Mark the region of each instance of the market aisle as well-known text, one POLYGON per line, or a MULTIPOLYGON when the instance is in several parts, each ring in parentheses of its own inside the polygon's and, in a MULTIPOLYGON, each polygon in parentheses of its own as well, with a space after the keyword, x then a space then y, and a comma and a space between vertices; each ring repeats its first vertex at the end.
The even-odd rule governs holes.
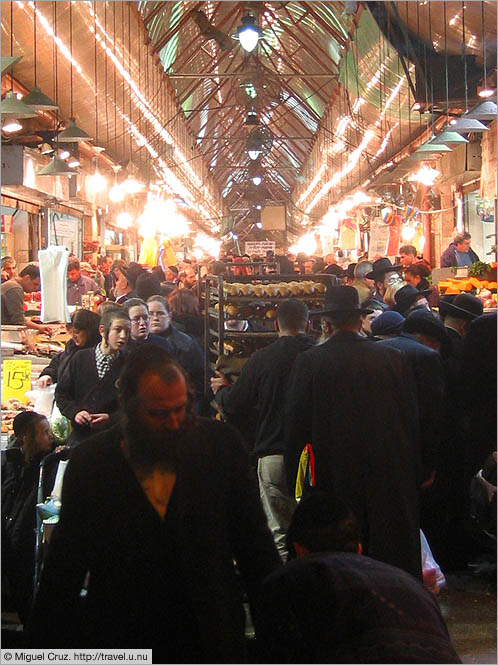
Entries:
POLYGON ((496 579, 491 579, 469 573, 447 574, 447 586, 441 591, 440 598, 441 609, 449 630, 455 648, 463 663, 497 663, 497 632, 496 579))

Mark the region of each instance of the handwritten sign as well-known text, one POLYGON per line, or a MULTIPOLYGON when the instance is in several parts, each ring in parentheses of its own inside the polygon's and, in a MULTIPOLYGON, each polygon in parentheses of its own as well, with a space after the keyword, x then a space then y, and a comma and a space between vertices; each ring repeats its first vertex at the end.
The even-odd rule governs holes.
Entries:
POLYGON ((31 389, 31 360, 23 359, 5 359, 2 363, 2 402, 8 401, 10 398, 14 398, 25 403, 28 401, 24 394, 31 389))
POLYGON ((268 250, 275 252, 276 245, 275 241, 246 241, 245 244, 245 253, 251 255, 249 256, 257 255, 264 258, 268 250))

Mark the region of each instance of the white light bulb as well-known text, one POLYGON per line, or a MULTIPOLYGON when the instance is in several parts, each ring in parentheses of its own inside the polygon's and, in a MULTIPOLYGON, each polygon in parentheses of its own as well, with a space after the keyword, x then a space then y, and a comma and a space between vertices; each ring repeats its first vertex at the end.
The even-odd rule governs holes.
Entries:
POLYGON ((22 130, 22 126, 18 120, 14 118, 11 120, 9 120, 5 122, 1 129, 6 133, 14 133, 18 131, 22 130))
POLYGON ((113 202, 117 203, 122 201, 125 197, 125 193, 123 189, 118 185, 114 185, 109 192, 109 199, 113 202))
POLYGON ((401 235, 403 240, 406 241, 411 241, 415 237, 416 231, 414 227, 406 225, 402 228, 401 235))
POLYGON ((105 189, 107 185, 107 181, 105 177, 104 177, 97 169, 91 177, 90 175, 89 182, 90 188, 95 192, 100 192, 105 189))
POLYGON ((255 160, 259 158, 260 152, 259 150, 250 150, 249 149, 248 154, 251 160, 255 160))
POLYGON ((143 189, 144 185, 131 176, 124 181, 123 186, 126 192, 131 195, 136 194, 143 189))
POLYGON ((75 168, 79 166, 80 166, 80 162, 77 158, 73 158, 68 162, 68 166, 71 168, 75 168))
POLYGON ((262 181, 262 177, 260 176, 255 176, 252 179, 252 183, 253 181, 254 185, 258 186, 260 185, 262 181))
POLYGON ((238 33, 241 46, 248 52, 252 52, 256 46, 258 42, 259 38, 259 32, 255 26, 248 25, 240 29, 238 33))
POLYGON ((60 158, 64 160, 68 158, 70 156, 70 152, 67 150, 62 150, 59 155, 60 158))
POLYGON ((130 214, 126 212, 121 212, 117 217, 116 219, 117 225, 121 228, 125 229, 129 227, 133 220, 130 214))

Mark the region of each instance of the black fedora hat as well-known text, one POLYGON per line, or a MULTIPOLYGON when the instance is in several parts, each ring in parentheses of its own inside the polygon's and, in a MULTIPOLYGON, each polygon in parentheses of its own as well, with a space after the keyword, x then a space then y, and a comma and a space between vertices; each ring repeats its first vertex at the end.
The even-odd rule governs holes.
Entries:
POLYGON ((373 310, 360 307, 358 292, 353 286, 332 286, 328 285, 326 289, 324 306, 323 310, 312 310, 309 315, 327 315, 352 312, 356 312, 360 314, 370 314, 373 310))
POLYGON ((425 297, 431 293, 430 289, 419 291, 414 285, 409 284, 400 288, 394 295, 395 304, 391 309, 402 314, 407 311, 416 300, 420 298, 425 297))
POLYGON ((447 302, 444 307, 446 316, 451 316, 458 319, 472 320, 483 314, 483 304, 481 300, 475 296, 465 293, 457 295, 452 302, 447 302))
POLYGON ((453 302, 457 296, 457 294, 451 294, 442 296, 439 300, 438 308, 440 316, 444 318, 448 315, 449 311, 447 308, 447 305, 453 302))
POLYGON ((358 264, 354 263, 350 263, 347 268, 342 270, 342 277, 349 277, 350 279, 354 279, 354 274, 355 266, 358 264))
POLYGON ((129 262, 128 266, 120 268, 120 270, 124 275, 130 285, 134 290, 136 283, 136 281, 139 275, 145 272, 143 268, 138 263, 134 262, 129 262))
POLYGON ((383 279, 386 272, 394 272, 403 270, 403 266, 399 264, 394 266, 388 258, 381 258, 373 262, 372 266, 373 270, 365 275, 365 278, 380 281, 380 279, 383 279))

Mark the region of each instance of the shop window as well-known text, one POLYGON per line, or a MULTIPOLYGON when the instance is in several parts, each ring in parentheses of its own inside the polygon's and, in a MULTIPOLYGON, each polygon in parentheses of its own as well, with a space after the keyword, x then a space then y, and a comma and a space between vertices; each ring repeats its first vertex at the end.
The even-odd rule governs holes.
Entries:
POLYGON ((494 260, 495 256, 494 252, 492 253, 492 246, 496 244, 495 231, 494 206, 495 206, 494 199, 482 199, 478 196, 478 192, 474 191, 464 196, 464 212, 465 230, 471 234, 472 238, 472 248, 477 254, 481 261, 488 262, 494 260))

